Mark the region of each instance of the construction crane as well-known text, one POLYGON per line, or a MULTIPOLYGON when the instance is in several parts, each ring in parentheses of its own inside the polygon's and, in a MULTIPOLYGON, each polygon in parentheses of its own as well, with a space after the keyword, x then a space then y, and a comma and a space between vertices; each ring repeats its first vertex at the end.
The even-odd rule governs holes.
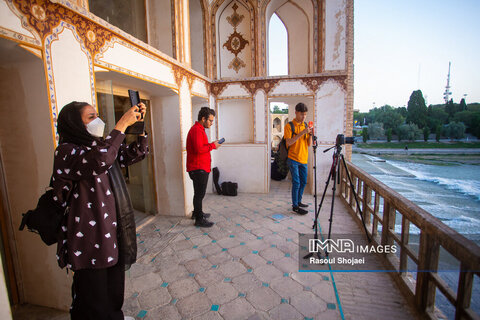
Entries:
POLYGON ((449 62, 448 74, 447 79, 447 85, 446 85, 444 94, 445 104, 449 104, 448 103, 450 99, 449 98, 452 93, 450 91, 450 72, 451 62, 449 62))

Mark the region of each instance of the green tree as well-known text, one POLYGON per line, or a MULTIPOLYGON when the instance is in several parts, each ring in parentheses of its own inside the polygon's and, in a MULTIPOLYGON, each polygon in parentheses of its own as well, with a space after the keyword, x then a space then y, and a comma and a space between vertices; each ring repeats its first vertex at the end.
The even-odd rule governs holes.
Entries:
POLYGON ((397 127, 403 123, 404 123, 405 119, 401 114, 402 113, 398 112, 392 107, 388 105, 386 105, 380 108, 380 112, 377 113, 375 118, 375 122, 379 122, 383 124, 383 128, 386 130, 391 128, 395 133, 396 131, 397 127))
POLYGON ((467 110, 467 106, 464 98, 462 98, 460 102, 459 109, 460 112, 463 111, 467 110))
POLYGON ((392 128, 390 128, 386 130, 387 142, 391 142, 392 138, 392 128))
POLYGON ((368 139, 369 135, 368 134, 368 128, 366 127, 364 128, 363 128, 362 132, 363 142, 366 143, 368 139))
POLYGON ((422 132, 418 127, 417 125, 413 123, 408 123, 410 124, 404 124, 398 127, 398 137, 399 141, 406 140, 414 141, 420 137, 422 132))
POLYGON ((383 124, 378 122, 374 122, 374 123, 369 124, 368 129, 368 135, 370 139, 377 139, 383 136, 384 134, 383 124))
POLYGON ((408 102, 406 122, 408 123, 412 123, 416 124, 419 128, 423 128, 427 123, 427 108, 421 90, 413 91, 408 102))
POLYGON ((442 128, 442 126, 440 125, 438 125, 435 130, 435 134, 436 136, 435 138, 437 142, 439 142, 441 138, 442 128))
POLYGON ((428 115, 427 123, 431 131, 435 131, 438 125, 442 125, 447 123, 449 117, 447 112, 445 112, 445 108, 443 105, 437 106, 439 105, 435 106, 430 105, 428 108, 427 116, 428 115))
POLYGON ((423 131, 424 141, 427 142, 430 134, 430 128, 427 126, 426 125, 423 129, 423 131))
POLYGON ((446 104, 445 109, 446 112, 448 113, 449 119, 453 118, 454 115, 457 111, 457 106, 453 103, 453 99, 449 99, 451 100, 446 104))
POLYGON ((458 122, 452 121, 447 125, 445 126, 446 136, 451 139, 460 139, 464 137, 465 135, 465 131, 466 127, 465 126, 462 122, 458 122))

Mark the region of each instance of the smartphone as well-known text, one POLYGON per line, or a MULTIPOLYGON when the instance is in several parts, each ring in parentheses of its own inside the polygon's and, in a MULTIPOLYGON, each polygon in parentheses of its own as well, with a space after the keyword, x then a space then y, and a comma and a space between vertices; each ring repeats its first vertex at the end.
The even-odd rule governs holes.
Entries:
MULTIPOLYGON (((145 130, 145 122, 143 121, 137 121, 137 122, 130 126, 126 128, 125 133, 128 134, 138 134, 136 135, 142 134, 145 130)), ((133 90, 129 89, 128 92, 130 100, 131 105, 132 107, 137 105, 141 102, 140 100, 138 91, 133 90)), ((143 119, 143 113, 140 118, 143 119)))
POLYGON ((218 142, 219 144, 223 144, 225 142, 225 138, 221 138, 218 142))

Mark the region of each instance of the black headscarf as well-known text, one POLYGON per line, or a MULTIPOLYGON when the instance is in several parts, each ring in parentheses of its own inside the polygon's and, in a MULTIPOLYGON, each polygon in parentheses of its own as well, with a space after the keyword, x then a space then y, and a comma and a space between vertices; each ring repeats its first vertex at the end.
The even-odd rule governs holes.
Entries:
POLYGON ((77 145, 81 145, 90 146, 94 140, 98 140, 88 132, 85 125, 82 120, 81 115, 81 110, 86 106, 90 105, 90 103, 73 101, 63 107, 59 114, 57 121, 57 129, 59 136, 59 143, 72 143, 77 145))

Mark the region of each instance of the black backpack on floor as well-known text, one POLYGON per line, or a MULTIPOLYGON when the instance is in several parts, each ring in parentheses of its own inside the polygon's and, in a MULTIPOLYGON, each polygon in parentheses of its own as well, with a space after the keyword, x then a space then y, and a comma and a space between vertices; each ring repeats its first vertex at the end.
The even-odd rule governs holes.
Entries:
POLYGON ((220 187, 219 182, 219 177, 220 175, 219 170, 216 166, 212 169, 213 175, 213 181, 216 190, 219 195, 233 196, 237 196, 237 194, 238 184, 233 182, 223 182, 220 187))

